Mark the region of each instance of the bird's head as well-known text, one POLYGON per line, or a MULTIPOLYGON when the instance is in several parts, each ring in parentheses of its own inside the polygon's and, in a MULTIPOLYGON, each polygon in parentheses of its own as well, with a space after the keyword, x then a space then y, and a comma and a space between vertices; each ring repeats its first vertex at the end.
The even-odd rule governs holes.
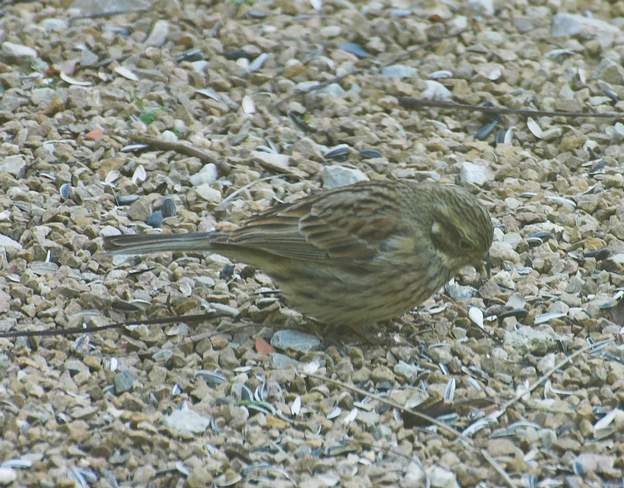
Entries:
POLYGON ((435 247, 447 269, 454 273, 466 265, 480 266, 487 254, 493 240, 493 226, 488 212, 478 201, 475 197, 463 189, 453 186, 441 187, 441 193, 433 203, 431 231, 431 238, 435 247))

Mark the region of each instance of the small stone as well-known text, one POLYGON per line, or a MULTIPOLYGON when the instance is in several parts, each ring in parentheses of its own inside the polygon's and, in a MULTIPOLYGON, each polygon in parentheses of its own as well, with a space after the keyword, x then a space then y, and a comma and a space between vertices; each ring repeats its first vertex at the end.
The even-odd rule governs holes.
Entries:
POLYGON ((290 158, 289 156, 284 154, 272 153, 260 151, 252 151, 251 156, 256 159, 264 165, 271 169, 278 170, 284 170, 288 169, 290 158))
POLYGON ((196 191, 199 196, 206 201, 213 203, 220 203, 222 199, 221 192, 217 189, 213 188, 209 183, 203 183, 196 188, 196 191))
POLYGON ((407 467, 403 477, 400 482, 400 488, 414 488, 424 486, 426 486, 426 479, 427 475, 421 464, 417 462, 411 461, 407 467))
POLYGON ((41 88, 36 88, 32 90, 31 95, 31 99, 33 103, 38 106, 45 107, 49 105, 53 100, 56 95, 56 90, 46 87, 41 88))
POLYGON ((161 225, 163 221, 163 215, 162 211, 158 210, 150 214, 146 221, 147 225, 151 226, 153 228, 159 228, 161 225))
POLYGON ((0 173, 7 173, 11 174, 16 177, 20 175, 24 169, 26 165, 24 158, 20 155, 11 155, 13 156, 8 156, 3 159, 0 159, 0 173))
POLYGON ((81 67, 86 67, 95 65, 99 61, 99 57, 92 51, 85 47, 85 48, 81 50, 80 56, 80 60, 79 62, 81 67))
POLYGON ((443 345, 445 346, 440 346, 430 347, 428 351, 429 355, 432 359, 434 361, 441 364, 447 364, 451 361, 453 357, 450 350, 449 346, 443 345))
POLYGON ((427 472, 431 488, 459 488, 456 478, 454 473, 442 467, 437 465, 433 465, 427 469, 427 472))
POLYGON ((555 367, 555 355, 552 353, 548 353, 538 361, 537 366, 538 371, 543 374, 549 371, 555 367))
POLYGON ((212 163, 208 163, 202 167, 199 171, 190 177, 189 180, 193 186, 199 186, 203 184, 207 184, 212 183, 218 178, 218 171, 216 166, 212 163))
POLYGON ((405 65, 398 64, 394 65, 387 66, 382 69, 382 75, 388 78, 395 78, 399 79, 412 77, 417 75, 418 72, 416 68, 405 65))
POLYGON ((271 361, 273 368, 280 369, 292 368, 296 368, 300 364, 297 360, 293 359, 286 355, 279 353, 271 353, 271 361))
POLYGON ((319 32, 321 36, 327 38, 331 38, 339 36, 342 30, 340 26, 334 25, 329 25, 331 26, 326 26, 321 28, 319 32))
POLYGON ((237 357, 232 347, 228 346, 219 352, 219 363, 222 368, 227 369, 232 369, 239 366, 240 362, 237 357))
POLYGON ((155 24, 148 38, 146 39, 145 44, 149 46, 160 47, 166 42, 169 31, 169 23, 165 20, 158 20, 155 24))
POLYGON ((115 391, 117 395, 132 390, 134 379, 133 375, 127 370, 123 370, 114 376, 114 381, 115 391))
POLYGON ((460 172, 460 181, 464 184, 473 184, 480 186, 493 179, 493 174, 491 170, 485 166, 468 162, 461 163, 460 172))
POLYGON ((4 235, 0 234, 0 249, 5 248, 9 249, 20 250, 22 249, 22 245, 16 241, 9 237, 4 235))
POLYGON ((583 475, 594 472, 595 473, 609 473, 614 471, 614 464, 616 460, 616 456, 610 456, 588 452, 586 453, 582 453, 576 457, 575 462, 579 471, 583 475))
POLYGON ((3 57, 17 59, 35 59, 38 55, 36 50, 30 47, 23 45, 13 43, 8 41, 2 43, 0 51, 3 57))
POLYGON ((132 203, 128 208, 127 214, 130 219, 137 221, 144 222, 148 219, 151 214, 150 206, 145 198, 140 198, 132 203))
POLYGON ((587 17, 577 14, 559 13, 553 16, 552 21, 551 34, 555 37, 562 37, 579 35, 586 37, 596 38, 604 48, 609 46, 620 33, 619 28, 603 20, 591 17, 587 17))
POLYGON ((330 189, 355 183, 361 181, 368 181, 368 176, 358 169, 339 165, 330 165, 323 168, 322 178, 324 189, 330 189))
POLYGON ((0 467, 0 485, 6 486, 16 481, 17 477, 17 473, 14 469, 6 467, 0 467))
POLYGON ((203 416, 188 408, 184 405, 182 409, 173 411, 169 416, 165 417, 164 422, 166 426, 181 433, 192 434, 201 434, 209 427, 211 419, 208 417, 203 416))
POLYGON ((314 141, 308 137, 300 137, 292 146, 292 154, 298 153, 304 157, 312 160, 319 161, 323 159, 323 154, 322 147, 314 141))
POLYGON ((512 246, 509 242, 501 241, 494 241, 491 246, 489 252, 490 258, 493 264, 499 265, 506 261, 514 263, 520 263, 521 259, 519 254, 515 251, 512 246))
POLYGON ((371 375, 371 379, 376 383, 383 383, 385 382, 390 383, 394 383, 395 379, 393 372, 389 368, 385 366, 378 366, 372 370, 371 375))
POLYGON ((409 364, 401 360, 393 368, 395 373, 406 378, 410 382, 414 381, 423 370, 417 366, 413 364, 409 364))
POLYGON ((162 203, 161 209, 162 215, 165 218, 171 217, 176 215, 177 211, 175 203, 173 199, 171 198, 165 198, 162 203))
POLYGON ((447 101, 451 100, 453 96, 451 92, 442 84, 436 81, 430 80, 425 80, 425 89, 422 94, 422 97, 429 100, 434 100, 447 101))
POLYGON ((559 338, 550 328, 537 328, 526 326, 522 326, 517 329, 512 331, 505 331, 504 342, 506 347, 516 350, 523 354, 528 353, 543 355, 554 349, 557 345, 559 338))
POLYGON ((270 340, 272 346, 278 349, 285 350, 291 349, 296 351, 305 353, 318 348, 320 345, 320 341, 315 335, 308 334, 292 329, 284 329, 275 333, 270 340))
POLYGON ((170 130, 166 130, 164 131, 163 131, 160 137, 165 142, 174 143, 178 141, 179 139, 176 133, 170 130))
POLYGON ((47 18, 41 21, 41 26, 47 31, 64 31, 68 28, 68 24, 65 20, 57 18, 47 18))
POLYGON ((486 15, 490 16, 494 15, 495 11, 494 4, 493 0, 469 0, 468 5, 472 10, 478 14, 486 15))
POLYGON ((188 486, 191 488, 202 488, 206 486, 213 486, 213 476, 210 472, 208 467, 199 465, 193 468, 191 473, 187 479, 188 486))
POLYGON ((521 454, 520 449, 516 446, 512 440, 504 438, 498 439, 491 439, 488 443, 488 451, 494 456, 513 456, 517 454, 521 454))
POLYGON ((594 78, 598 79, 614 85, 624 85, 624 68, 618 63, 608 58, 604 58, 595 70, 594 78))

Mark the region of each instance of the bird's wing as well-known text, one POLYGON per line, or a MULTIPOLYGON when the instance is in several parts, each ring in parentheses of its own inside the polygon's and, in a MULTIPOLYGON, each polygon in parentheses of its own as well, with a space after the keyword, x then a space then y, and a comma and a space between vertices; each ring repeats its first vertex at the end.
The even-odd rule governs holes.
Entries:
POLYGON ((377 253, 382 242, 389 237, 399 224, 400 206, 397 193, 391 188, 375 183, 362 183, 345 188, 341 188, 311 196, 293 204, 271 210, 253 218, 230 236, 229 243, 253 249, 262 250, 271 254, 294 259, 318 260, 327 258, 364 259, 371 258, 377 253))

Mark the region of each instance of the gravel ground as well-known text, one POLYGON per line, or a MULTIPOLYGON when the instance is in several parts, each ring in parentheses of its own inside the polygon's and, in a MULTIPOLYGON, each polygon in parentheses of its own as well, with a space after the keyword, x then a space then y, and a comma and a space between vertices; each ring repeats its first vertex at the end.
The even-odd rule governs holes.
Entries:
POLYGON ((624 350, 620 343, 624 313, 624 126, 617 119, 545 114, 488 114, 472 109, 425 107, 410 111, 404 98, 548 111, 619 113, 624 107, 624 3, 616 2, 369 1, 164 1, 151 5, 137 0, 0 2, 0 331, 54 330, 207 313, 204 321, 176 320, 167 325, 139 324, 84 335, 0 338, 0 486, 254 486, 289 487, 622 486, 624 462, 624 350), (285 305, 267 274, 219 256, 199 254, 114 258, 101 251, 101 236, 154 229, 166 232, 228 228, 277 202, 291 202, 310 192, 359 180, 392 178, 457 182, 471 188, 489 208, 496 226, 489 278, 470 270, 404 318, 355 336, 351 331, 328 331, 285 305))

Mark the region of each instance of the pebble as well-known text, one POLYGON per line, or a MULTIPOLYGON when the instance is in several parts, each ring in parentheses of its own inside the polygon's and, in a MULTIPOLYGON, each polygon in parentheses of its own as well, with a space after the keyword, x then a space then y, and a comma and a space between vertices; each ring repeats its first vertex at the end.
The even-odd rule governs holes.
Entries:
POLYGON ((416 76, 418 72, 416 68, 405 65, 398 64, 394 65, 387 66, 382 69, 382 75, 388 78, 397 78, 395 79, 407 78, 416 76))
POLYGON ((216 166, 212 163, 207 163, 196 173, 189 178, 189 180, 193 186, 200 186, 204 184, 208 184, 212 183, 217 180, 218 176, 218 171, 216 166))
POLYGON ((68 27, 68 23, 64 19, 56 18, 47 18, 41 21, 41 26, 47 31, 65 31, 68 27))
POLYGON ((442 467, 437 465, 434 465, 427 469, 428 478, 431 488, 460 488, 456 478, 455 474, 451 471, 442 467))
POLYGON ((369 179, 367 175, 358 169, 339 165, 324 166, 321 178, 322 178, 324 189, 331 189, 355 183, 361 181, 366 181, 369 179))
POLYGON ((203 416, 185 406, 181 409, 175 410, 169 415, 164 418, 164 424, 171 429, 178 432, 188 434, 201 434, 209 427, 211 420, 209 417, 203 416))
POLYGON ((198 186, 194 189, 197 193, 202 199, 211 203, 217 204, 221 202, 222 198, 221 192, 217 189, 213 188, 210 183, 203 183, 198 186))
POLYGON ((142 222, 146 222, 151 214, 151 207, 145 198, 140 198, 129 205, 127 212, 128 217, 133 220, 142 222))
POLYGON ((21 250, 22 249, 22 245, 18 242, 11 238, 7 236, 0 234, 0 249, 3 248, 8 249, 21 250))
POLYGON ((614 85, 624 85, 624 68, 618 63, 608 58, 604 58, 599 64, 595 71, 594 77, 614 85))
POLYGON ((618 27, 600 19, 578 14, 563 13, 559 13, 553 16, 552 21, 551 33, 554 38, 580 35, 598 39, 602 46, 606 47, 612 44, 613 40, 620 35, 620 31, 618 27))
POLYGON ((529 353, 534 354, 543 355, 556 348, 559 337, 550 329, 538 329, 533 327, 521 326, 517 330, 509 331, 505 331, 504 342, 506 347, 519 351, 523 354, 529 353))
POLYGON ((502 265, 503 262, 520 263, 521 262, 521 258, 519 254, 515 251, 513 247, 509 242, 503 241, 494 241, 491 246, 489 254, 493 264, 494 263, 497 265, 502 265))
POLYGON ((273 368, 279 369, 294 368, 298 367, 300 363, 296 360, 286 355, 279 353, 270 353, 271 361, 273 368))
POLYGON ((468 0, 468 4, 469 8, 473 10, 475 13, 490 16, 494 15, 495 11, 494 4, 493 0, 468 0))
POLYGON ((6 58, 21 59, 32 59, 37 58, 38 54, 36 50, 30 47, 6 41, 2 43, 0 51, 1 56, 6 58))
POLYGON ((425 90, 423 91, 421 96, 426 99, 431 100, 450 101, 453 97, 452 93, 448 90, 445 86, 438 82, 433 80, 425 80, 425 90))
POLYGON ((11 484, 17 480, 17 473, 14 469, 6 467, 0 467, 0 485, 6 486, 11 484))
POLYGON ((270 342, 270 344, 277 349, 285 350, 292 349, 292 350, 305 353, 318 348, 322 342, 314 335, 304 333, 294 329, 284 329, 276 332, 272 337, 270 342))
POLYGON ((167 37, 169 33, 169 22, 165 20, 156 21, 152 30, 148 38, 146 39, 145 44, 149 46, 159 47, 165 44, 167 37))
POLYGON ((26 163, 22 155, 13 155, 0 159, 0 173, 8 173, 14 176, 19 176, 26 167, 26 163))
POLYGON ((463 162, 460 167, 460 181, 464 184, 474 184, 478 186, 481 186, 490 181, 495 177, 490 169, 482 165, 468 162, 463 162))
POLYGON ((159 228, 161 225, 163 221, 163 215, 162 211, 158 210, 151 213, 146 220, 146 223, 150 226, 154 228, 159 228))
POLYGON ((132 390, 135 378, 129 370, 123 370, 115 375, 114 379, 115 393, 119 395, 124 392, 127 392, 132 390))
POLYGON ((427 474, 424 469, 420 462, 410 461, 400 482, 400 488, 414 488, 422 486, 426 486, 427 474))
POLYGON ((434 362, 442 364, 448 364, 454 358, 448 346, 444 345, 445 346, 437 346, 429 347, 428 352, 429 356, 431 357, 434 362))

